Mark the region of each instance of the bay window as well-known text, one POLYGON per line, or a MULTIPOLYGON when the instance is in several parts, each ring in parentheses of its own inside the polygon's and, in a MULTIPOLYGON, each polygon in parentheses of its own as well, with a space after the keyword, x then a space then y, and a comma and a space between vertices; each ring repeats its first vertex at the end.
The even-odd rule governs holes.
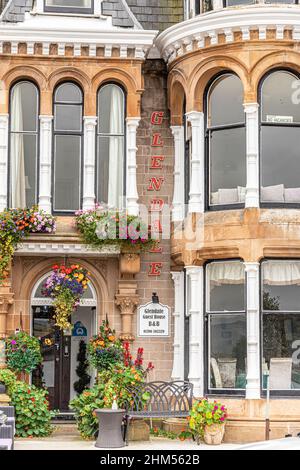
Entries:
POLYGON ((294 94, 297 93, 297 83, 298 77, 289 71, 285 70, 281 70, 270 73, 263 81, 261 87, 261 202, 276 206, 285 205, 293 206, 300 203, 300 185, 299 181, 300 161, 299 147, 300 135, 300 111, 298 101, 293 101, 294 94))
POLYGON ((9 205, 13 208, 22 208, 29 207, 37 203, 38 177, 38 144, 39 124, 38 120, 39 110, 39 95, 37 87, 32 83, 28 81, 22 81, 17 83, 12 87, 10 97, 10 144, 9 167, 9 205))
POLYGON ((206 99, 207 118, 206 131, 206 148, 208 173, 208 206, 211 208, 226 206, 240 206, 245 203, 246 179, 246 144, 245 115, 243 105, 243 88, 240 79, 235 75, 228 73, 222 75, 214 80, 208 91, 206 99))
POLYGON ((218 261, 207 264, 206 269, 206 314, 208 359, 207 363, 208 381, 208 389, 210 393, 225 390, 238 390, 245 389, 246 385, 246 360, 247 350, 246 327, 246 306, 245 283, 245 271, 243 263, 239 261, 218 261))
POLYGON ((82 91, 75 83, 67 82, 58 86, 54 94, 54 157, 53 180, 53 209, 55 213, 72 213, 79 209, 81 204, 81 180, 82 140, 83 127, 82 123, 83 101, 82 91))
POLYGON ((121 87, 114 84, 106 84, 98 91, 98 116, 97 139, 97 177, 96 192, 98 201, 106 203, 111 207, 115 208, 119 208, 123 207, 123 198, 125 194, 125 96, 121 87))
POLYGON ((262 359, 263 387, 266 388, 266 372, 269 372, 270 390, 283 394, 300 389, 300 354, 299 350, 300 344, 300 261, 296 260, 270 260, 262 262, 262 322, 263 336, 262 359))

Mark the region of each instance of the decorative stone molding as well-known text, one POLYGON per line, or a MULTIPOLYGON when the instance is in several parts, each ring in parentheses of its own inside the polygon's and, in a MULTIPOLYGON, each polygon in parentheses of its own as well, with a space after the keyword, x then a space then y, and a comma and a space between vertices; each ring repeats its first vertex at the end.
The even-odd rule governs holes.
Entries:
POLYGON ((132 323, 132 319, 137 307, 139 303, 139 296, 135 294, 125 294, 120 293, 116 295, 115 303, 119 307, 122 319, 122 331, 119 338, 123 341, 135 341, 135 336, 133 332, 132 323))
POLYGON ((0 287, 0 339, 2 339, 6 337, 7 330, 6 327, 6 322, 8 311, 11 305, 13 304, 14 300, 14 295, 11 291, 10 287, 2 287, 4 286, 0 287))
POLYGON ((137 178, 136 174, 137 164, 136 160, 137 148, 136 138, 137 130, 140 121, 140 117, 132 118, 126 118, 127 142, 127 167, 126 190, 126 204, 127 210, 129 215, 138 215, 139 213, 138 199, 137 182, 137 178))
MULTIPOLYGON (((8 190, 7 192, 8 168, 8 134, 9 118, 8 114, 0 114, 0 211, 3 211, 7 206, 7 196, 8 190)), ((0 93, 2 92, 0 89, 0 93)))
POLYGON ((246 115, 246 155, 247 163, 246 165, 247 177, 245 205, 246 208, 253 207, 259 207, 259 135, 258 131, 259 125, 259 103, 245 103, 244 108, 246 115))
POLYGON ((68 255, 81 256, 93 256, 98 257, 119 256, 120 252, 119 246, 110 245, 105 246, 100 249, 95 249, 88 246, 84 244, 78 243, 45 243, 37 241, 35 242, 27 242, 20 245, 16 251, 14 256, 55 256, 59 255, 63 256, 68 255))
POLYGON ((174 157, 175 161, 174 166, 174 187, 172 207, 172 221, 175 222, 184 220, 185 214, 185 204, 184 191, 185 177, 184 179, 185 171, 185 164, 184 160, 185 154, 184 129, 184 126, 172 126, 171 128, 174 138, 174 157))
POLYGON ((173 355, 173 367, 171 376, 173 380, 184 380, 184 351, 185 347, 184 340, 185 305, 184 298, 184 272, 183 271, 179 272, 172 272, 172 278, 174 282, 174 286, 175 304, 173 316, 174 318, 174 337, 173 348, 174 346, 173 355))
POLYGON ((51 199, 51 171, 52 149, 52 124, 53 116, 40 115, 40 174, 39 197, 39 208, 47 213, 51 213, 52 208, 51 199))
POLYGON ((131 253, 122 253, 120 257, 120 270, 121 274, 129 274, 134 275, 140 272, 141 264, 141 259, 139 254, 131 253))
POLYGON ((204 279, 202 266, 187 266, 186 269, 187 281, 189 284, 190 299, 189 304, 188 314, 190 318, 189 337, 189 380, 194 384, 194 397, 203 397, 204 391, 204 375, 203 352, 203 347, 204 337, 203 332, 204 328, 203 309, 204 279))
POLYGON ((246 399, 260 399, 260 332, 259 294, 259 263, 255 262, 246 262, 244 263, 247 276, 247 376, 246 399))
POLYGON ((192 111, 186 114, 187 120, 191 123, 192 139, 191 173, 190 181, 189 207, 189 213, 204 213, 204 157, 205 153, 204 146, 204 113, 202 112, 192 111))
POLYGON ((97 121, 97 117, 84 117, 84 173, 83 196, 83 209, 85 210, 94 208, 95 203, 95 190, 94 192, 95 183, 94 185, 95 179, 95 137, 97 121))
POLYGON ((275 38, 283 40, 285 31, 291 31, 292 39, 297 42, 300 37, 300 9, 299 5, 272 5, 262 4, 260 5, 249 5, 237 8, 216 9, 206 14, 198 15, 193 18, 172 26, 160 34, 156 41, 156 45, 161 52, 165 60, 169 63, 173 62, 176 58, 208 46, 224 45, 223 39, 220 38, 225 34, 225 43, 230 43, 235 40, 235 33, 242 32, 242 41, 247 41, 251 40, 251 32, 258 31, 258 41, 266 41, 267 37, 267 31, 272 29, 275 33, 275 38))

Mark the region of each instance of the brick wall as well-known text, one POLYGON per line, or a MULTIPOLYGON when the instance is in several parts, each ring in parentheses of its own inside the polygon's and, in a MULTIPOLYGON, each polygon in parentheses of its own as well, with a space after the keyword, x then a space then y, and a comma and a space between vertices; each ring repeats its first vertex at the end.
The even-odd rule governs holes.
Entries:
MULTIPOLYGON (((173 169, 174 158, 173 139, 170 127, 169 115, 167 105, 166 66, 161 60, 148 60, 145 64, 144 68, 145 90, 142 97, 142 119, 139 126, 137 136, 138 151, 137 156, 137 175, 139 202, 149 207, 152 199, 156 196, 164 200, 166 204, 171 204, 173 193, 173 169), (164 181, 159 191, 148 191, 149 179, 153 176, 164 176, 164 181), (151 125, 151 116, 154 111, 163 111, 165 115, 161 126, 151 125), (150 169, 152 155, 161 155, 165 157, 162 163, 163 169, 150 169), (153 132, 160 132, 164 145, 160 148, 151 147, 153 132)), ((142 255, 141 273, 137 276, 138 284, 138 293, 140 295, 141 305, 151 301, 152 292, 157 292, 160 302, 171 307, 172 314, 174 301, 173 284, 170 272, 170 240, 163 240, 160 245, 163 253, 146 253, 142 255), (149 264, 154 261, 162 262, 161 276, 148 277, 149 264)), ((145 350, 145 359, 153 361, 155 366, 151 379, 169 379, 171 374, 173 361, 173 320, 170 316, 170 338, 138 338, 133 347, 143 346, 145 350)), ((137 331, 136 321, 133 330, 137 331)))

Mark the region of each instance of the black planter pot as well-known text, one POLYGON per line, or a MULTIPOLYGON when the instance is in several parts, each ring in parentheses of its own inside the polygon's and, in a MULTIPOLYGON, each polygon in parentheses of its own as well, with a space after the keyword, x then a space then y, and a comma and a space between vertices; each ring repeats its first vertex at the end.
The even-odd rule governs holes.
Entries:
POLYGON ((2 383, 0 381, 0 394, 5 394, 6 392, 6 386, 2 383))

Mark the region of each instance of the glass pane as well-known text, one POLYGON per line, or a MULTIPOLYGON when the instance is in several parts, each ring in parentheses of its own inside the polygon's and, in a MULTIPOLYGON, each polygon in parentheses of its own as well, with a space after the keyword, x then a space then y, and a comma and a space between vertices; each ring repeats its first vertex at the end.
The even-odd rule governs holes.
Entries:
POLYGON ((245 115, 243 105, 244 98, 243 95, 243 87, 239 78, 234 75, 224 75, 216 80, 211 87, 209 94, 209 106, 208 127, 218 126, 230 124, 241 123, 245 122, 245 115))
POLYGON ((209 321, 209 356, 210 364, 209 379, 210 388, 225 389, 232 389, 236 388, 243 389, 246 387, 246 361, 247 351, 246 328, 246 319, 244 315, 211 315, 209 321))
POLYGON ((267 122, 294 123, 300 123, 300 111, 298 99, 293 102, 293 98, 298 98, 299 93, 298 94, 299 86, 295 88, 295 83, 297 86, 297 77, 286 71, 278 71, 273 73, 264 80, 262 88, 262 120, 267 122))
POLYGON ((56 102, 67 102, 78 103, 82 103, 82 93, 79 87, 76 85, 72 83, 64 83, 58 87, 56 91, 55 98, 56 102))
POLYGON ((300 162, 299 144, 300 138, 300 128, 294 128, 271 126, 262 126, 261 130, 262 142, 262 183, 261 198, 263 202, 295 203, 300 202, 300 184, 299 180, 300 162))
POLYGON ((300 262, 296 261, 270 261, 262 263, 263 295, 263 309, 267 311, 282 311, 286 312, 291 311, 300 311, 300 262))
POLYGON ((10 121, 11 131, 30 131, 35 132, 38 128, 38 92, 36 86, 29 82, 21 82, 12 87, 11 98, 10 113, 11 123, 10 121))
POLYGON ((300 355, 299 351, 300 325, 300 314, 277 314, 267 314, 263 315, 263 357, 262 361, 263 383, 263 387, 266 388, 266 381, 265 372, 269 370, 270 376, 269 378, 271 390, 287 390, 300 388, 300 363, 299 359, 300 355))
POLYGON ((77 105, 55 105, 55 130, 60 131, 76 131, 81 132, 82 128, 82 107, 77 105))
POLYGON ((92 0, 46 0, 46 6, 51 7, 77 8, 91 8, 92 2, 92 0))
POLYGON ((10 203, 12 208, 21 208, 30 207, 36 203, 37 199, 36 195, 37 191, 37 134, 17 134, 11 134, 10 145, 10 185, 11 199, 10 203))
POLYGON ((32 375, 32 383, 38 387, 46 387, 49 393, 49 399, 51 408, 53 408, 54 402, 55 378, 55 329, 53 316, 54 312, 52 307, 42 306, 44 307, 33 307, 33 336, 39 338, 41 345, 41 350, 43 358, 43 361, 40 367, 35 370, 32 375))
POLYGON ((81 137, 77 136, 55 136, 55 163, 54 186, 54 209, 57 211, 75 211, 79 209, 80 205, 80 184, 81 186, 80 175, 81 147, 81 137))
POLYGON ((245 272, 243 263, 239 262, 219 262, 208 264, 206 269, 208 286, 208 294, 207 305, 208 311, 217 312, 232 311, 237 312, 245 310, 245 272))
POLYGON ((226 6, 234 6, 243 5, 254 4, 255 2, 255 0, 226 0, 226 6))
POLYGON ((210 205, 222 205, 243 203, 245 199, 246 175, 246 133, 245 128, 221 130, 211 132, 210 137, 210 205))
POLYGON ((109 206, 117 208, 122 206, 122 201, 124 182, 124 137, 106 137, 102 136, 98 138, 97 161, 97 172, 98 176, 97 180, 97 200, 100 202, 104 202, 109 204, 109 206))
POLYGON ((101 88, 98 94, 98 132, 104 134, 124 134, 124 94, 121 88, 115 85, 105 85, 105 86, 101 88))

